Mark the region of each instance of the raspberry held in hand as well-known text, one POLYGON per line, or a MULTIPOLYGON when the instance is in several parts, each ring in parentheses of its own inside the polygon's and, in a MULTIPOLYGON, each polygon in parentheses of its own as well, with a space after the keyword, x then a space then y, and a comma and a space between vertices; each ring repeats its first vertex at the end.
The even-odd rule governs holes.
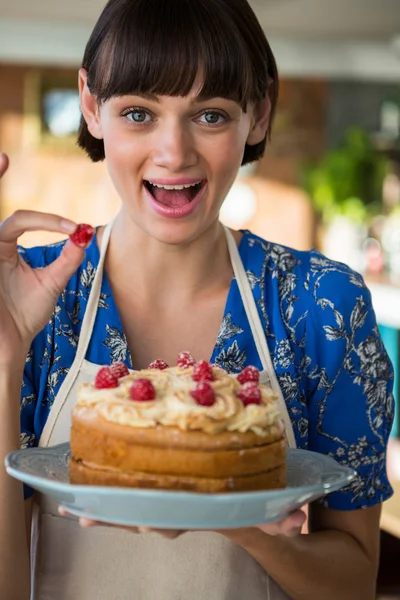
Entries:
POLYGON ((158 359, 158 360, 153 361, 149 366, 148 368, 151 369, 165 370, 165 369, 169 368, 169 365, 163 360, 158 359))
POLYGON ((213 381, 214 378, 211 365, 207 361, 203 360, 199 361, 194 367, 192 379, 195 381, 213 381))
POLYGON ((111 371, 115 377, 119 378, 118 379, 126 376, 129 375, 129 370, 127 366, 122 362, 114 362, 116 363, 112 363, 110 367, 111 371))
POLYGON ((155 399, 156 394, 155 389, 153 385, 150 380, 142 378, 144 379, 136 379, 130 389, 130 395, 131 399, 139 402, 146 401, 150 401, 155 399))
POLYGON ((178 355, 177 362, 177 366, 184 369, 195 365, 196 363, 195 359, 194 358, 189 351, 184 351, 178 355))
POLYGON ((191 391, 191 394, 198 404, 202 406, 210 406, 214 405, 215 401, 215 394, 213 389, 211 385, 206 381, 200 381, 196 386, 195 390, 191 391))
POLYGON ((87 224, 79 224, 77 228, 74 233, 69 236, 72 242, 79 247, 84 248, 88 246, 94 234, 94 228, 87 224))
POLYGON ((97 374, 95 380, 95 387, 98 389, 106 389, 118 387, 119 383, 118 384, 118 379, 113 373, 110 367, 106 366, 100 369, 97 374))
POLYGON ((237 394, 242 401, 245 406, 252 404, 261 404, 261 391, 258 386, 256 382, 249 381, 244 384, 237 394))
POLYGON ((258 369, 253 366, 248 366, 239 374, 237 378, 239 382, 243 385, 247 382, 254 382, 259 383, 260 378, 260 374, 258 369))

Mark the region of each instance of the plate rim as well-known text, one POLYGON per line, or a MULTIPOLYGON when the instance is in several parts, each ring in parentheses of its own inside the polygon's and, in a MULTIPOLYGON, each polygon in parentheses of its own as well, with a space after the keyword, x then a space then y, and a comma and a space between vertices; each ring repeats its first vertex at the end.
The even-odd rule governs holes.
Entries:
MULTIPOLYGON (((331 456, 300 448, 288 448, 288 452, 292 454, 297 453, 305 454, 311 458, 318 457, 332 463, 333 468, 338 470, 336 474, 332 469, 332 474, 337 475, 339 479, 336 483, 320 483, 303 486, 290 487, 268 490, 233 492, 218 493, 214 494, 175 490, 166 490, 146 488, 132 488, 112 486, 91 486, 60 481, 37 475, 27 474, 31 483, 24 484, 32 487, 39 486, 45 486, 48 490, 70 492, 72 487, 75 493, 87 493, 90 487, 90 493, 103 495, 106 493, 120 497, 133 495, 138 498, 155 497, 159 496, 172 498, 177 496, 181 499, 203 500, 208 503, 222 502, 227 503, 233 499, 238 500, 272 498, 281 496, 283 492, 301 490, 301 495, 321 493, 321 496, 335 492, 347 486, 357 476, 357 472, 350 467, 339 463, 331 456)), ((16 455, 37 450, 49 450, 60 453, 65 449, 69 448, 69 441, 49 447, 40 447, 15 450, 8 454, 5 459, 5 466, 8 474, 21 481, 20 471, 10 464, 16 455)), ((329 475, 330 470, 323 474, 329 475)))

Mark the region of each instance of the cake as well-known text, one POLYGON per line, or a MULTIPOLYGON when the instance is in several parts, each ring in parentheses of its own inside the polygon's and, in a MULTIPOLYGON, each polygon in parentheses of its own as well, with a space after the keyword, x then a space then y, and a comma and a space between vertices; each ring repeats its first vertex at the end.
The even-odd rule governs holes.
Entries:
POLYGON ((177 366, 169 367, 162 361, 154 361, 147 370, 129 372, 125 365, 118 363, 100 369, 94 382, 82 384, 72 413, 70 475, 70 483, 189 491, 205 493, 220 493, 284 488, 286 479, 286 439, 276 394, 267 387, 259 384, 259 372, 253 367, 247 367, 237 376, 228 374, 221 368, 202 361, 197 364, 188 352, 178 356, 177 366))

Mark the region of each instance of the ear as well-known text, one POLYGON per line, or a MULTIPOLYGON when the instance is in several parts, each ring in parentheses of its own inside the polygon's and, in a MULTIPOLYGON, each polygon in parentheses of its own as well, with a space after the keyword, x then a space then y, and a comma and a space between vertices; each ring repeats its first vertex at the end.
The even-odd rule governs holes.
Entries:
POLYGON ((270 124, 271 108, 271 100, 269 94, 267 94, 266 98, 256 104, 253 108, 253 113, 252 126, 246 143, 251 146, 261 143, 265 138, 270 124))
POLYGON ((87 71, 84 69, 79 69, 79 84, 80 102, 81 110, 89 131, 92 136, 97 139, 101 139, 103 138, 98 104, 96 99, 90 92, 87 81, 87 71))

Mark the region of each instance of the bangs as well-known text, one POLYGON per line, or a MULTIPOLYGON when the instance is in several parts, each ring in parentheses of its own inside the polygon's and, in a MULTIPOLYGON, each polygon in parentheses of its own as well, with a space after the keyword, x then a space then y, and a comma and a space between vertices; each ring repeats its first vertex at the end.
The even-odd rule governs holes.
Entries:
MULTIPOLYGON (((242 166, 258 160, 264 155, 267 141, 270 137, 279 94, 279 76, 274 56, 264 32, 247 0, 109 0, 98 20, 86 47, 82 65, 87 73, 87 81, 90 92, 101 103, 118 96, 188 96, 196 85, 202 88, 194 91, 200 101, 219 97, 237 102, 245 113, 249 104, 256 103, 268 97, 271 102, 269 125, 265 138, 256 145, 245 144, 242 166)), ((105 160, 104 141, 92 136, 82 115, 77 144, 87 152, 93 162, 105 160)))
POLYGON ((201 2, 194 0, 137 0, 133 2, 121 0, 107 4, 104 15, 109 11, 107 33, 98 25, 94 30, 83 63, 88 72, 88 83, 90 91, 100 101, 105 101, 115 96, 151 94, 165 96, 187 96, 191 91, 200 72, 203 84, 198 94, 199 99, 208 99, 218 97, 234 100, 246 111, 248 103, 259 101, 266 96, 270 66, 265 64, 263 73, 260 78, 260 63, 257 67, 258 76, 253 65, 259 49, 249 31, 239 29, 240 25, 234 19, 228 7, 212 0, 201 2), (250 55, 254 46, 254 58, 250 55))

